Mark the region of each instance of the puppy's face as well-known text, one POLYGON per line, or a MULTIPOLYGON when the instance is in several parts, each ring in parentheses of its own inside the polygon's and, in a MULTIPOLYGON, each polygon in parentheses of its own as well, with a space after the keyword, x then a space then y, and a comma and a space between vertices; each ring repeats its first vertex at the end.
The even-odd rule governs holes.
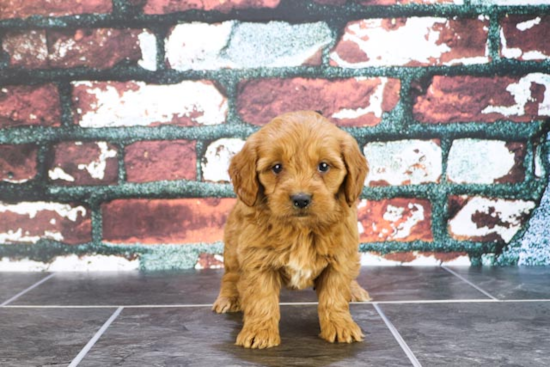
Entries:
POLYGON ((255 134, 251 136, 241 151, 233 158, 230 168, 230 173, 237 195, 248 206, 268 209, 271 215, 282 220, 300 223, 315 221, 316 223, 334 221, 341 205, 353 205, 360 194, 367 171, 366 160, 361 154, 354 139, 319 115, 313 112, 294 112, 277 117, 255 134))

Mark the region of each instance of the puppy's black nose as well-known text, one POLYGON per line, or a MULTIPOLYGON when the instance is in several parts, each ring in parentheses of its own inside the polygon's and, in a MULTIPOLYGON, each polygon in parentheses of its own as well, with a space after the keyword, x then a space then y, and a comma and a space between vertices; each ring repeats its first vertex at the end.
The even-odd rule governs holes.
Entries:
POLYGON ((291 197, 294 207, 301 209, 303 209, 310 205, 312 197, 311 195, 303 193, 299 193, 291 196, 291 197))

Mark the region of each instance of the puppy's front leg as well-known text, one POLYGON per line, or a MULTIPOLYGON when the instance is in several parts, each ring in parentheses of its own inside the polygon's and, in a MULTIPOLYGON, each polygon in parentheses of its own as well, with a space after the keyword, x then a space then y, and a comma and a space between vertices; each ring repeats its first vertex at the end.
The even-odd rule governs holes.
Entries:
POLYGON ((337 342, 341 342, 350 343, 354 341, 362 341, 363 335, 360 328, 352 319, 349 309, 349 301, 351 298, 351 280, 338 272, 330 266, 323 271, 323 272, 316 281, 315 286, 319 301, 318 310, 321 330, 320 337, 332 343, 337 342))
POLYGON ((279 327, 280 314, 279 305, 279 295, 281 284, 280 275, 273 270, 243 270, 239 284, 239 292, 241 296, 241 307, 244 313, 244 326, 237 338, 236 344, 248 348, 257 348, 262 349, 276 346, 280 344, 279 327))

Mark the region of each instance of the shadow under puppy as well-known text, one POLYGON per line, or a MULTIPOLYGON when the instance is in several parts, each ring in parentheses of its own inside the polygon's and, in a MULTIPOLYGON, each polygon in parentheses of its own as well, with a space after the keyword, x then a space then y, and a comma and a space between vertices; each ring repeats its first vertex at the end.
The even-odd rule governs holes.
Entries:
POLYGON ((231 161, 229 172, 238 200, 227 221, 224 239, 225 270, 219 295, 212 308, 219 313, 244 311, 244 326, 235 343, 248 348, 266 348, 280 345, 279 326, 279 296, 281 285, 293 289, 315 288, 319 300, 318 311, 321 330, 320 337, 330 342, 346 342, 361 341, 363 336, 360 328, 352 319, 349 309, 349 301, 366 301, 370 299, 368 294, 355 280, 359 273, 358 237, 356 203, 361 192, 368 169, 366 160, 352 137, 315 112, 299 111, 278 116, 249 138, 243 148, 231 161))

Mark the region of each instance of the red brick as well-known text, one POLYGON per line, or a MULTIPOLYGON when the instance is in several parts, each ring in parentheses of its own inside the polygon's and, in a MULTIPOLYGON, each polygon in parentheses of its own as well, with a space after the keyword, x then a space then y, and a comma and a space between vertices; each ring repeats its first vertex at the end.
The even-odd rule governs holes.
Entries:
POLYGON ((39 125, 46 126, 60 126, 60 101, 57 87, 51 84, 40 86, 8 86, 0 87, 0 128, 19 126, 39 125))
POLYGON ((125 162, 128 182, 145 182, 167 180, 196 180, 196 145, 195 141, 178 140, 172 141, 144 141, 134 143, 125 148, 125 162))
POLYGON ((346 3, 347 0, 312 0, 316 3, 318 3, 324 5, 331 5, 335 6, 347 4, 346 3))
POLYGON ((73 107, 75 123, 85 127, 91 127, 95 128, 106 127, 135 126, 157 126, 163 124, 170 124, 184 126, 195 126, 219 124, 224 123, 227 115, 227 99, 211 81, 184 81, 178 84, 161 85, 130 81, 126 82, 104 82, 82 81, 73 83, 73 107))
POLYGON ((496 198, 489 198, 476 196, 472 197, 464 196, 450 196, 448 203, 448 212, 449 217, 448 226, 448 230, 451 237, 458 240, 464 240, 486 242, 492 242, 509 243, 515 235, 528 220, 531 210, 535 207, 535 203, 531 201, 515 200, 496 198))
POLYGON ((550 58, 550 37, 547 36, 550 34, 550 16, 531 16, 511 15, 502 19, 501 24, 501 48, 500 53, 502 57, 524 60, 534 60, 541 61, 550 58))
POLYGON ((360 236, 360 242, 372 242, 395 241, 406 242, 418 240, 429 241, 433 240, 431 225, 432 212, 430 200, 411 198, 394 198, 379 201, 363 200, 360 203, 358 209, 358 220, 361 225, 360 236))
POLYGON ((331 65, 345 67, 358 68, 376 66, 419 66, 485 63, 490 62, 487 53, 487 42, 489 21, 485 19, 452 19, 421 17, 411 18, 381 19, 369 19, 349 22, 340 40, 331 54, 331 65), (407 47, 403 47, 403 42, 407 42, 407 47))
POLYGON ((237 106, 238 111, 245 122, 257 125, 264 125, 281 113, 298 110, 316 110, 335 123, 341 126, 375 126, 382 120, 382 112, 391 111, 396 105, 399 99, 400 81, 395 79, 377 78, 335 79, 336 80, 294 78, 292 79, 260 79, 241 82, 238 88, 237 106))
POLYGON ((461 258, 467 258, 468 254, 465 252, 440 252, 418 251, 412 252, 396 252, 390 253, 383 255, 383 258, 392 261, 403 263, 412 263, 416 261, 418 265, 425 265, 421 263, 431 258, 440 264, 450 263, 461 258))
POLYGON ((383 6, 392 5, 420 4, 451 4, 455 3, 458 4, 462 4, 462 0, 354 0, 363 5, 379 5, 383 6))
POLYGON ((23 202, 15 204, 0 203, 0 243, 35 243, 42 239, 54 240, 69 244, 79 244, 91 241, 91 211, 86 207, 81 205, 44 202, 23 202))
POLYGON ((65 0, 0 0, 0 19, 23 18, 35 15, 44 16, 60 16, 95 13, 97 14, 108 13, 112 11, 112 0, 75 0, 71 1, 65 0))
POLYGON ((123 61, 136 65, 142 56, 142 50, 138 36, 145 31, 134 29, 123 29, 123 30, 105 28, 101 29, 88 29, 53 31, 24 31, 10 32, 4 37, 3 48, 10 56, 10 65, 28 68, 60 68, 81 67, 110 68, 123 61))
POLYGON ((479 122, 493 122, 501 119, 519 122, 525 122, 547 118, 550 114, 548 91, 550 87, 550 74, 533 73, 520 77, 513 77, 435 76, 426 88, 417 83, 415 103, 413 109, 414 116, 418 121, 426 123, 479 122))
POLYGON ((224 268, 223 256, 221 255, 211 254, 205 253, 201 253, 197 262, 195 266, 195 269, 217 269, 224 268))
POLYGON ((104 142, 63 142, 56 145, 53 150, 53 154, 49 168, 49 179, 56 184, 67 185, 99 185, 116 184, 118 179, 118 168, 117 149, 114 145, 104 142))
POLYGON ((281 0, 229 0, 225 1, 215 0, 147 0, 145 7, 143 9, 145 14, 163 14, 167 13, 191 10, 193 9, 210 11, 213 10, 226 13, 235 9, 258 8, 274 8, 278 6, 281 0))
POLYGON ((235 199, 193 198, 186 199, 138 199, 116 200, 102 205, 103 219, 103 232, 104 240, 111 243, 175 244, 198 243, 211 243, 223 240, 223 228, 230 210, 235 203, 235 199))
POLYGON ((27 144, 23 145, 0 145, 0 181, 4 181, 14 183, 21 183, 34 178, 37 172, 37 147, 32 144, 27 144))
POLYGON ((48 55, 46 31, 44 30, 31 30, 29 31, 19 31, 7 32, 4 37, 2 43, 2 48, 10 57, 10 66, 30 68, 48 68, 48 55))

